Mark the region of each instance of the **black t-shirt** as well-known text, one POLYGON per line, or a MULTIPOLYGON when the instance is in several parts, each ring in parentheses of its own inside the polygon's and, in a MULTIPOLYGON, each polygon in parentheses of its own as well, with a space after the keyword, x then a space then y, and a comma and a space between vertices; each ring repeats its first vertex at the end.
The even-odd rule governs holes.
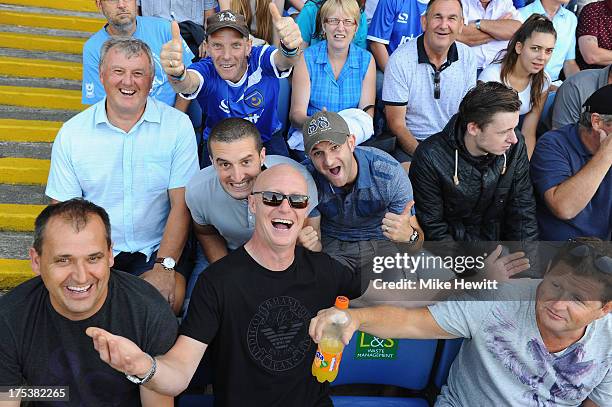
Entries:
POLYGON ((210 345, 209 353, 214 367, 214 392, 216 406, 302 406, 306 407, 331 405, 328 393, 328 385, 318 383, 310 372, 316 348, 308 334, 309 321, 321 309, 333 306, 336 296, 343 295, 354 298, 360 295, 359 277, 324 253, 314 253, 297 246, 293 264, 285 271, 270 271, 261 266, 248 255, 243 246, 209 267, 199 279, 193 291, 188 314, 180 329, 180 333, 210 345))
MULTIPOLYGON (((0 386, 10 386, 22 384, 45 386, 69 386, 70 406, 140 406, 139 387, 127 380, 124 374, 115 370, 102 361, 94 348, 92 339, 85 334, 86 328, 92 326, 99 327, 132 340, 147 353, 154 355, 166 353, 175 342, 178 328, 176 319, 167 303, 155 288, 140 278, 118 271, 111 271, 108 296, 101 309, 90 318, 80 321, 71 321, 57 313, 50 302, 49 294, 40 277, 36 277, 20 285, 0 299, 0 386)), ((44 403, 44 405, 67 406, 65 402, 44 403)))

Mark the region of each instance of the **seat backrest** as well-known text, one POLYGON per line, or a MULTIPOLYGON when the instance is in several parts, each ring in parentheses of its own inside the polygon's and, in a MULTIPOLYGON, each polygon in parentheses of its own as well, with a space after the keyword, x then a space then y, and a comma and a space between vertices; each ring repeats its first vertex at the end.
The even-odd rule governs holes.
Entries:
POLYGON ((289 119, 289 110, 291 102, 291 86, 290 81, 286 78, 280 78, 279 81, 279 90, 277 110, 277 114, 280 121, 282 125, 282 133, 285 137, 290 126, 289 119))
POLYGON ((337 379, 333 382, 331 386, 346 384, 371 384, 392 385, 413 390, 421 390, 426 387, 432 370, 438 340, 380 339, 357 331, 344 350, 337 379), (397 347, 394 358, 389 357, 393 353, 388 351, 396 345, 397 347), (369 358, 359 358, 364 356, 369 356, 369 358))
POLYGON ((450 368, 460 349, 463 342, 463 338, 456 338, 458 339, 443 340, 442 351, 434 375, 434 384, 439 390, 446 383, 450 368))

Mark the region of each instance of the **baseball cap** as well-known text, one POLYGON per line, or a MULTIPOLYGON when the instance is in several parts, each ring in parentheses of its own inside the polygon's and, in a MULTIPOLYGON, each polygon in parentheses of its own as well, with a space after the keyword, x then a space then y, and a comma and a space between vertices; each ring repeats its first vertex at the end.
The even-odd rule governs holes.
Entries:
POLYGON ((612 84, 608 84, 594 92, 585 102, 582 106, 585 108, 585 112, 603 114, 612 114, 612 84))
POLYGON ((223 10, 207 18, 207 23, 206 34, 207 38, 211 34, 223 28, 231 28, 236 30, 245 37, 249 37, 249 30, 246 23, 245 17, 230 10, 223 10))
POLYGON ((338 113, 327 111, 321 111, 314 114, 311 119, 305 123, 302 130, 304 141, 305 152, 308 154, 317 143, 324 141, 329 141, 333 143, 341 145, 345 143, 350 132, 349 128, 345 120, 338 113))

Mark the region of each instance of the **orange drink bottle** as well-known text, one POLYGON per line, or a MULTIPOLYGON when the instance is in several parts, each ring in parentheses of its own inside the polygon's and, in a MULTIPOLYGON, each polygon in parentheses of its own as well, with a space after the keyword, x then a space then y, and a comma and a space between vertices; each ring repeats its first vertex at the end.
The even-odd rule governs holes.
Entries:
MULTIPOLYGON (((316 353, 312 366, 312 373, 321 384, 325 381, 333 382, 337 376, 340 363, 342 356, 344 345, 341 339, 343 328, 351 322, 347 317, 342 320, 336 321, 325 328, 316 353)), ((348 310, 349 301, 347 297, 341 296, 337 296, 335 303, 335 307, 341 310, 348 310)))

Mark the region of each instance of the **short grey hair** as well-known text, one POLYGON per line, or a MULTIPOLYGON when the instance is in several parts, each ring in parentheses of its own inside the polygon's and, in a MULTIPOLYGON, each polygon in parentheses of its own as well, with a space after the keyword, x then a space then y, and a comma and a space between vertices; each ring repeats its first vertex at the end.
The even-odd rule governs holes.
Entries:
MULTIPOLYGON (((579 123, 580 127, 584 128, 585 129, 591 129, 592 127, 591 118, 593 113, 585 111, 583 112, 582 112, 580 116, 579 123)), ((604 123, 608 123, 612 122, 612 115, 606 114, 599 114, 604 123)))
POLYGON ((130 37, 113 37, 104 42, 100 52, 99 71, 101 71, 108 53, 111 49, 115 48, 122 53, 128 58, 144 53, 147 57, 149 61, 151 75, 154 76, 155 72, 154 62, 151 50, 149 46, 141 40, 130 37))

